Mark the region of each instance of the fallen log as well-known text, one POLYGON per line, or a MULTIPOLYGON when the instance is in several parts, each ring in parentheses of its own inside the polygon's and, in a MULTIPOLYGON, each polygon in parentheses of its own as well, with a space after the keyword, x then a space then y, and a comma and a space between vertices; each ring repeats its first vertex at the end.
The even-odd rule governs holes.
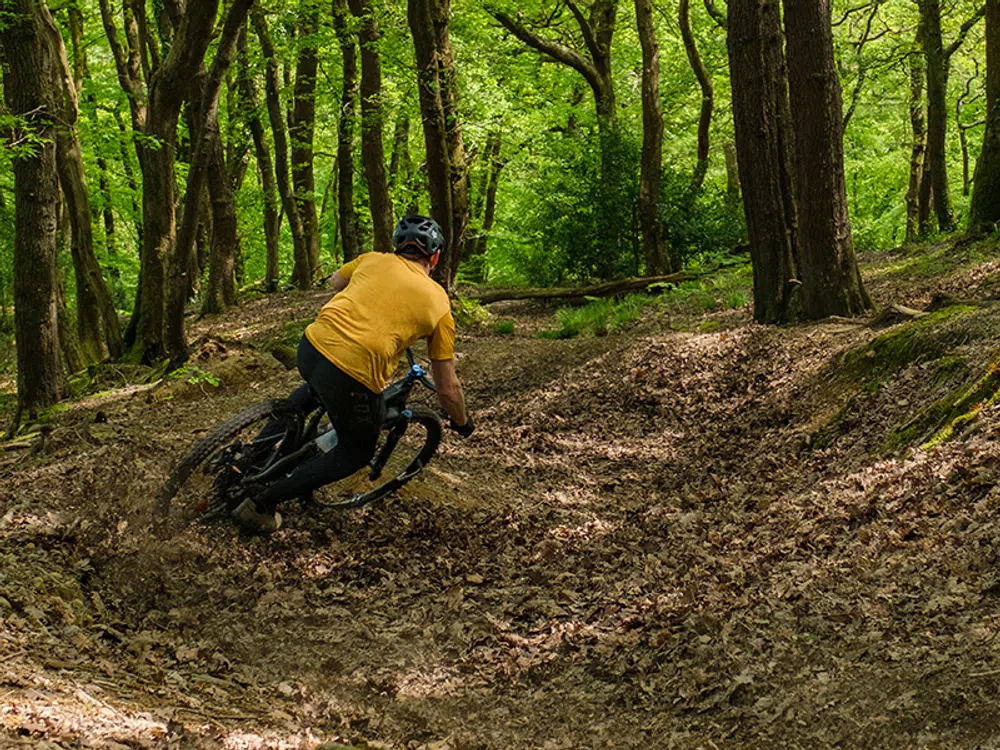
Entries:
POLYGON ((561 288, 526 288, 493 290, 469 297, 485 305, 499 301, 537 299, 578 299, 588 297, 612 297, 631 292, 646 291, 651 285, 658 284, 677 283, 699 277, 704 274, 693 275, 682 271, 667 275, 621 280, 583 287, 561 288))

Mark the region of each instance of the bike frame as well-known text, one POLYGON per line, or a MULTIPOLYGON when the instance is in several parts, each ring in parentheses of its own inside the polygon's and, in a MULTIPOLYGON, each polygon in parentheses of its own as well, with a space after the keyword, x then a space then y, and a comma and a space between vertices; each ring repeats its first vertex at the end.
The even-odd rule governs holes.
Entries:
MULTIPOLYGON (((375 481, 381 474, 382 470, 399 441, 405 433, 412 414, 405 406, 416 382, 436 393, 436 388, 428 376, 428 372, 415 358, 411 350, 406 349, 409 368, 405 376, 387 387, 382 393, 386 408, 386 414, 381 427, 390 431, 381 450, 374 456, 369 464, 370 481, 375 481)), ((262 471, 247 477, 244 481, 267 482, 283 471, 287 471, 315 453, 317 440, 320 435, 319 424, 326 411, 321 405, 307 415, 308 421, 301 438, 304 442, 291 453, 266 464, 262 471)), ((276 449, 285 435, 277 435, 263 440, 274 440, 276 449)))

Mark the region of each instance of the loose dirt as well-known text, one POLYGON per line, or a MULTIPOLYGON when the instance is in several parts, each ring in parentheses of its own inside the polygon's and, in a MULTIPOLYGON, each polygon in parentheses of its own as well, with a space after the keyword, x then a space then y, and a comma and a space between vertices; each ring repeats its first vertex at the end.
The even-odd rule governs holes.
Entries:
MULTIPOLYGON (((327 295, 313 292, 258 300, 193 330, 196 369, 157 386, 114 386, 57 414, 39 450, 0 452, 0 746, 78 748, 312 748, 322 743, 389 748, 947 748, 1000 747, 1000 525, 1000 431, 995 407, 985 407, 967 430, 934 450, 887 454, 879 446, 937 394, 929 364, 916 362, 873 390, 849 390, 837 378, 839 357, 887 330, 844 319, 784 328, 754 326, 747 309, 712 314, 720 330, 701 335, 695 318, 650 314, 623 335, 561 341, 531 336, 552 313, 542 304, 505 304, 502 316, 517 322, 513 337, 474 327, 461 332, 459 369, 478 428, 467 442, 450 433, 425 475, 385 502, 364 511, 306 513, 291 503, 279 534, 247 541, 226 526, 197 527, 161 541, 146 530, 152 497, 179 455, 205 430, 258 399, 285 395, 298 381, 266 351, 291 321, 308 319, 327 295), (819 447, 816 436, 836 418, 837 435, 819 447)), ((935 292, 988 297, 998 269, 992 256, 930 277, 906 272, 909 256, 868 257, 868 279, 876 301, 922 307, 935 292)), ((962 350, 972 366, 985 365, 1000 342, 1000 332, 962 350)))

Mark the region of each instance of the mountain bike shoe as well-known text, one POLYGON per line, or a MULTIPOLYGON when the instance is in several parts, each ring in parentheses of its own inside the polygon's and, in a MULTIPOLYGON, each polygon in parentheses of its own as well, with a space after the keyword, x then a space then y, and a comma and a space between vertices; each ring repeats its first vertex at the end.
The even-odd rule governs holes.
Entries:
POLYGON ((252 498, 247 498, 231 512, 231 519, 246 533, 257 535, 270 535, 281 527, 281 515, 277 511, 271 512, 259 512, 252 498))

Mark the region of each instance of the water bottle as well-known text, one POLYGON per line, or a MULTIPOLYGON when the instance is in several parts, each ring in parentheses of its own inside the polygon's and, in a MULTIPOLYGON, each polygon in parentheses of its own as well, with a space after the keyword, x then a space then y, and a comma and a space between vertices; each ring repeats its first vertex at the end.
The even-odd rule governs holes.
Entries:
POLYGON ((338 436, 336 431, 331 425, 328 430, 318 437, 316 441, 317 445, 323 453, 328 453, 335 448, 338 442, 338 436))

